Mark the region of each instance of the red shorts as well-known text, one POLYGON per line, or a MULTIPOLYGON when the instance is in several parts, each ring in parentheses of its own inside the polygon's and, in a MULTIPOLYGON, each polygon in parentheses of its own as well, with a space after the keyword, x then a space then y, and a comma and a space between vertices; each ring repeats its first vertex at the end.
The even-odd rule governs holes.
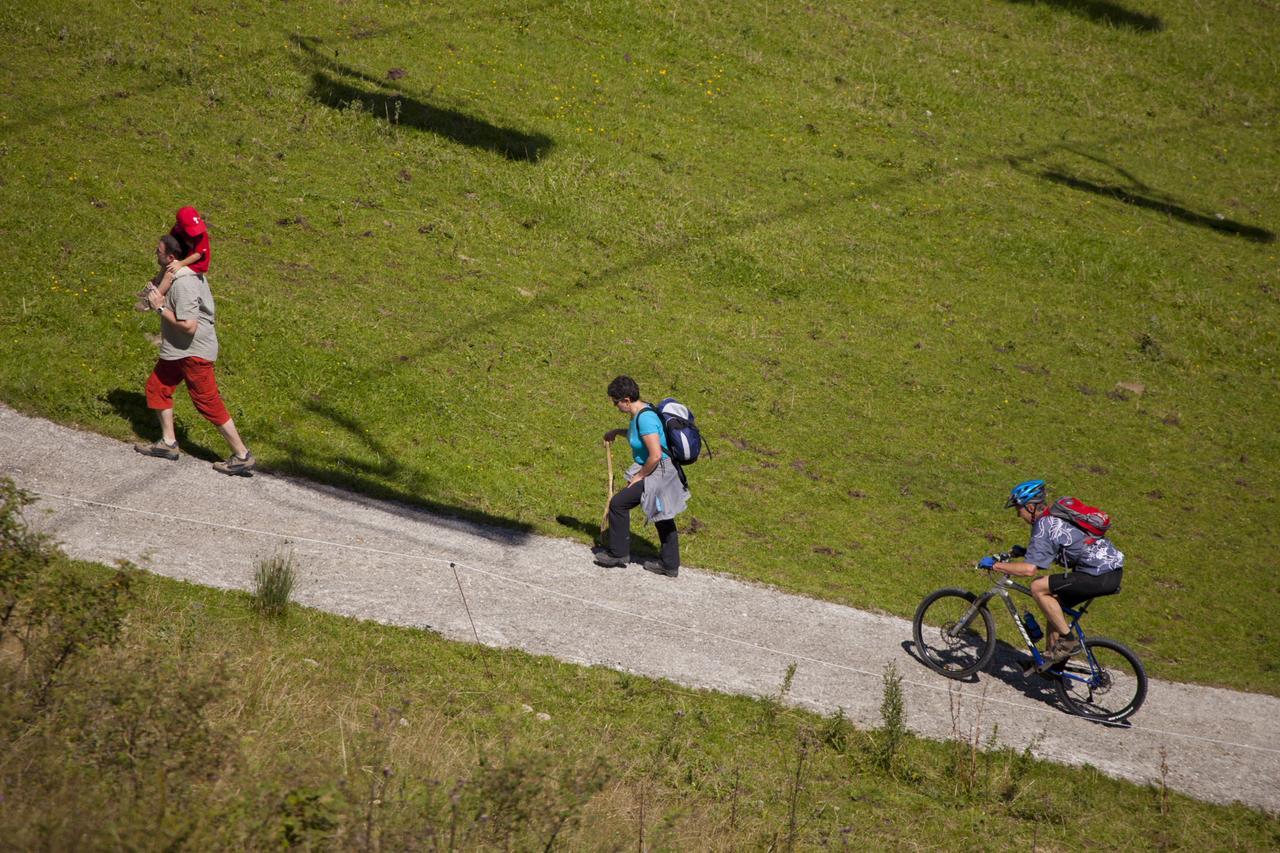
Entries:
POLYGON ((159 360, 146 384, 147 406, 155 411, 173 409, 173 391, 185 380, 189 395, 199 413, 217 427, 229 421, 231 417, 220 396, 214 373, 214 363, 198 357, 188 357, 177 360, 159 360))

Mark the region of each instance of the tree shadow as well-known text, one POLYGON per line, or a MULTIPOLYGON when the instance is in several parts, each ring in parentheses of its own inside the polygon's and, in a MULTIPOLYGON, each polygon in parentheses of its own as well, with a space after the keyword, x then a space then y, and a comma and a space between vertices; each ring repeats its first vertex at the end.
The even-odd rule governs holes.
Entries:
MULTIPOLYGON (((154 441, 160 439, 160 430, 157 416, 147 405, 145 395, 139 392, 116 388, 98 398, 109 404, 118 416, 128 421, 132 430, 137 437, 147 441, 154 441)), ((213 450, 195 442, 190 437, 189 429, 180 421, 175 419, 175 435, 181 450, 195 458, 212 462, 224 458, 213 450)))
POLYGON ((1184 223, 1243 238, 1252 242, 1265 244, 1275 242, 1276 234, 1267 229, 1226 218, 1220 215, 1210 215, 1192 210, 1171 196, 1149 187, 1130 172, 1100 157, 1075 149, 1067 148, 1072 153, 1098 164, 1118 174, 1126 183, 1106 183, 1071 174, 1060 168, 1042 168, 1028 159, 1013 157, 1008 158, 1009 164, 1017 170, 1043 180, 1076 190, 1115 200, 1131 206, 1158 212, 1184 223))
POLYGON ((1006 2, 1021 5, 1045 5, 1097 23, 1123 27, 1146 33, 1159 32, 1166 28, 1160 16, 1133 11, 1108 0, 1006 0, 1006 2))
POLYGON ((457 110, 437 106, 407 94, 400 88, 321 54, 316 47, 316 39, 291 34, 290 40, 306 59, 301 60, 311 73, 310 99, 335 110, 358 106, 378 120, 433 133, 460 144, 492 152, 514 161, 536 162, 552 148, 554 143, 548 136, 495 125, 457 110))
MULTIPOLYGON (((57 109, 26 109, 14 120, 0 124, 0 136, 57 121, 65 121, 69 115, 81 112, 102 103, 132 98, 170 89, 181 89, 190 85, 189 77, 175 67, 166 73, 160 74, 145 85, 91 95, 76 102, 60 104, 57 109)), ((437 26, 463 18, 470 22, 479 20, 509 18, 514 15, 526 17, 556 6, 554 0, 540 4, 522 3, 514 10, 495 8, 484 10, 469 6, 450 9, 439 9, 430 14, 418 15, 412 20, 399 20, 396 24, 356 30, 345 36, 339 35, 329 39, 309 38, 311 44, 340 43, 383 37, 406 31, 437 26)), ((204 64, 206 70, 222 71, 231 68, 243 68, 253 62, 270 56, 278 50, 278 43, 273 40, 269 45, 243 55, 232 54, 204 64)))
POLYGON ((393 450, 378 440, 358 421, 320 402, 306 401, 304 409, 334 424, 363 443, 378 461, 373 463, 348 455, 319 456, 307 446, 275 436, 267 435, 285 454, 284 458, 272 460, 271 471, 289 476, 299 486, 362 505, 372 505, 372 500, 380 501, 376 508, 410 519, 448 525, 452 522, 457 529, 508 545, 518 545, 530 538, 533 528, 528 523, 465 506, 433 500, 422 495, 440 491, 440 484, 436 479, 399 463, 393 450), (388 480, 411 484, 413 491, 388 485, 388 480))
POLYGON ((1047 169, 1039 175, 1042 179, 1078 190, 1114 199, 1131 206, 1158 211, 1187 224, 1241 237, 1255 243, 1270 243, 1275 241, 1275 234, 1267 229, 1238 222, 1230 219, 1198 213, 1178 204, 1138 194, 1123 186, 1097 183, 1075 176, 1047 169))

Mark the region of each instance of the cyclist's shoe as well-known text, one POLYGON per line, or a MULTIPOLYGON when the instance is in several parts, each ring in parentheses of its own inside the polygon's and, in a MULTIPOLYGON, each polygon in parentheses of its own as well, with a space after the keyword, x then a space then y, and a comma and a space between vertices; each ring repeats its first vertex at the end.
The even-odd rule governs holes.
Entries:
POLYGON ((1075 636, 1060 637, 1051 648, 1047 651, 1046 658, 1049 663, 1056 664, 1065 661, 1072 656, 1081 652, 1083 647, 1075 636))
POLYGON ((1044 651, 1042 662, 1037 665, 1034 661, 1030 661, 1023 667, 1023 676, 1028 677, 1033 674, 1045 675, 1055 668, 1060 666, 1072 656, 1082 651, 1082 646, 1075 637, 1061 637, 1053 645, 1044 651))

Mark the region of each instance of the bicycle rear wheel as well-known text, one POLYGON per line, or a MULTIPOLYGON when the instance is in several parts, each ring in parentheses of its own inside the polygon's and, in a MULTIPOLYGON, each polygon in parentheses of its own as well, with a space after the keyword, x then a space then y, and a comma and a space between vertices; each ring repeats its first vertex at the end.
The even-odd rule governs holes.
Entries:
POLYGON ((1085 645, 1096 666, 1091 667, 1087 658, 1076 657, 1069 660, 1060 672, 1056 685, 1059 698, 1071 712, 1080 716, 1106 722, 1118 723, 1132 716, 1141 706, 1147 693, 1147 677, 1138 657, 1125 646, 1112 640, 1099 638, 1086 640, 1085 645))
POLYGON ((996 649, 996 639, 993 615, 985 606, 980 607, 964 627, 957 630, 959 623, 970 613, 977 596, 968 590, 949 588, 935 591, 925 598, 918 607, 913 622, 913 634, 916 651, 927 666, 936 672, 950 678, 965 678, 984 668, 993 657, 996 649))

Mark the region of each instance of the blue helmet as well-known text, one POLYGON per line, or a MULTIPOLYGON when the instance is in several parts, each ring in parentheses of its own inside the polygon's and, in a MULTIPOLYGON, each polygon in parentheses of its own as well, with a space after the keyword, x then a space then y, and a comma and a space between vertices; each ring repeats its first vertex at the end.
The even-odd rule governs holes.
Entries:
POLYGON ((1005 506, 1007 508, 1024 506, 1031 503, 1039 503, 1044 501, 1046 494, 1046 485, 1044 480, 1035 479, 1021 482, 1013 486, 1005 506))

